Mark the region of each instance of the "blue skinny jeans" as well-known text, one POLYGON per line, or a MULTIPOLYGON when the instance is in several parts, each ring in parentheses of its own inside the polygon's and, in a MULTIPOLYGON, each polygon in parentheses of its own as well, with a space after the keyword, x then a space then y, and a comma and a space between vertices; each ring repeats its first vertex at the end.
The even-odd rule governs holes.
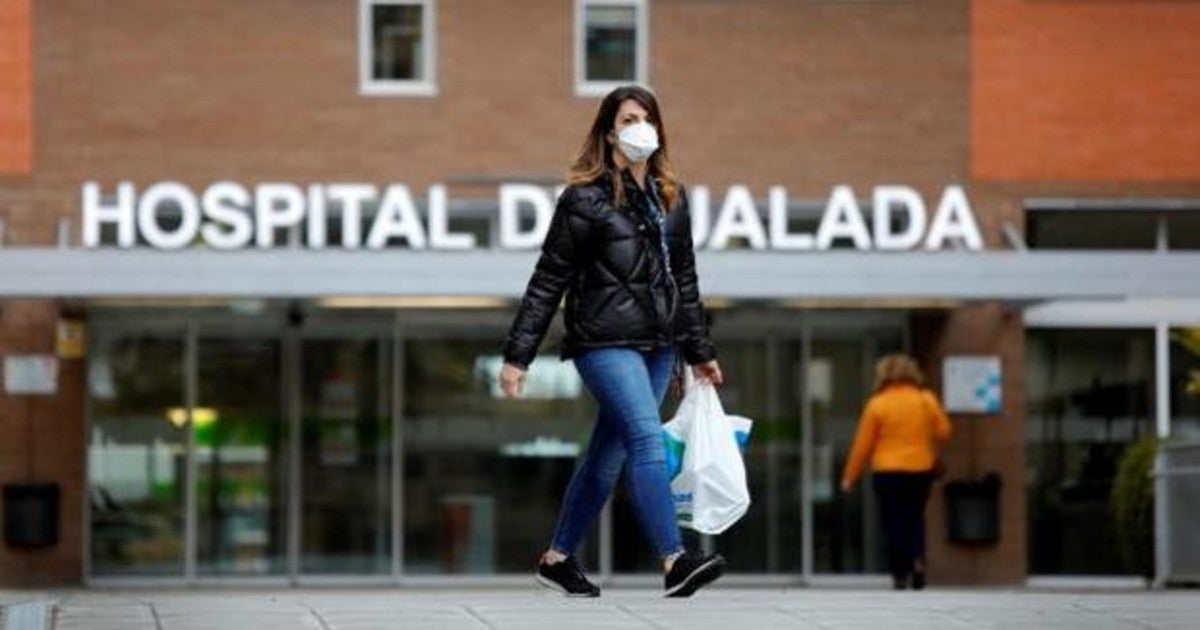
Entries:
POLYGON ((611 494, 622 467, 626 468, 626 481, 641 529, 659 558, 664 559, 683 550, 665 463, 665 453, 661 435, 660 407, 670 379, 676 351, 673 346, 645 350, 626 347, 611 347, 588 350, 575 357, 574 361, 584 383, 598 403, 598 415, 587 449, 566 489, 552 541, 552 549, 564 554, 574 553, 587 529, 598 515, 611 494))

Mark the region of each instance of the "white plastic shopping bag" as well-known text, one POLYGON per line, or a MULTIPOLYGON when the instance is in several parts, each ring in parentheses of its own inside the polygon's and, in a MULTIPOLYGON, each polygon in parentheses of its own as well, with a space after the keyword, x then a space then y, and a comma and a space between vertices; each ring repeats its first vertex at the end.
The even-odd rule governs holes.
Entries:
POLYGON ((749 436, 752 423, 747 417, 725 415, 714 385, 710 383, 697 383, 685 369, 685 393, 675 416, 662 427, 667 454, 668 474, 675 503, 678 523, 705 534, 718 534, 726 530, 747 512, 750 502, 742 453, 749 436))

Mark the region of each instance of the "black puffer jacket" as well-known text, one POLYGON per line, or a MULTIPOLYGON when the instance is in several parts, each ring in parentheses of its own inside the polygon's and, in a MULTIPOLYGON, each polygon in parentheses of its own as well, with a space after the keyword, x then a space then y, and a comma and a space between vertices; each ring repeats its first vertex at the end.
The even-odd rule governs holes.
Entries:
POLYGON ((561 358, 569 358, 588 348, 615 346, 646 348, 676 344, 687 364, 699 364, 715 358, 696 276, 688 202, 683 187, 663 223, 670 255, 669 266, 674 282, 666 282, 658 222, 645 217, 638 209, 654 208, 627 170, 620 172, 625 183, 625 205, 616 209, 608 174, 590 183, 568 187, 560 197, 538 261, 502 350, 505 361, 524 368, 531 362, 565 292, 564 323, 567 332, 561 347, 561 358))

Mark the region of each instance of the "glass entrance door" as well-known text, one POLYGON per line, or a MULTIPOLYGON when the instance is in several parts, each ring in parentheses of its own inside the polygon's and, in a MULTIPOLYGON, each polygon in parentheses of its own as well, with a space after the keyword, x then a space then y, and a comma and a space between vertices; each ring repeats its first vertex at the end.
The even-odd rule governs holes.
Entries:
POLYGON ((182 576, 184 571, 185 527, 185 462, 187 447, 183 366, 185 335, 181 327, 162 331, 104 331, 93 336, 89 352, 88 398, 91 412, 91 432, 88 444, 89 510, 91 524, 90 567, 94 576, 182 576))
MULTIPOLYGON (((497 353, 509 316, 501 312, 414 314, 317 312, 301 324, 272 306, 260 313, 178 313, 163 321, 152 314, 122 313, 117 323, 96 325, 89 377, 91 426, 89 480, 93 493, 91 541, 92 576, 273 577, 280 580, 326 575, 399 576, 515 574, 527 572, 533 554, 548 543, 566 484, 589 437, 597 411, 571 362, 559 362, 553 334, 529 375, 524 398, 504 399, 495 381, 503 359, 497 353), (149 318, 163 331, 145 331, 149 318)), ((721 550, 738 573, 787 576, 878 571, 881 557, 870 491, 841 494, 836 483, 871 383, 874 359, 903 347, 903 313, 725 312, 717 343, 728 379, 721 393, 726 408, 756 421, 746 459, 753 504, 744 519, 718 538, 686 537, 689 546, 721 550)), ((578 553, 589 570, 600 575, 657 571, 623 488, 587 537, 578 553)))
POLYGON ((182 579, 259 576, 296 579, 301 575, 335 574, 376 575, 393 573, 393 549, 399 523, 395 518, 394 403, 396 391, 393 316, 317 313, 305 325, 275 306, 251 312, 121 310, 97 314, 89 365, 91 521, 91 576, 174 576, 182 579))
POLYGON ((391 572, 391 456, 392 450, 390 341, 387 335, 353 337, 333 334, 317 336, 306 333, 300 347, 301 451, 300 567, 301 573, 371 575, 391 572))
POLYGON ((747 480, 752 500, 747 514, 736 524, 712 541, 712 546, 726 555, 732 571, 757 574, 799 574, 802 570, 802 477, 803 449, 801 437, 800 394, 802 382, 798 376, 801 345, 800 335, 783 333, 762 338, 718 340, 721 366, 727 377, 719 392, 726 412, 749 417, 754 421, 751 443, 745 454, 747 480))
POLYGON ((840 479, 863 407, 872 390, 873 365, 880 356, 903 349, 903 341, 899 330, 889 329, 876 330, 816 328, 812 338, 805 376, 805 390, 810 420, 812 477, 807 490, 813 516, 813 569, 815 573, 875 573, 883 571, 883 553, 869 480, 863 478, 849 494, 840 490, 840 479))
MULTIPOLYGON (((531 364, 521 398, 504 398, 496 380, 504 358, 498 354, 503 327, 477 324, 473 328, 457 327, 449 335, 433 326, 412 328, 403 346, 404 572, 410 575, 453 575, 522 574, 530 571, 535 554, 549 544, 560 502, 580 451, 586 446, 594 414, 572 363, 559 361, 551 350, 531 364)), ((599 571, 598 532, 589 532, 576 553, 591 572, 599 571)))
POLYGON ((288 452, 282 382, 283 350, 281 337, 256 333, 207 333, 202 329, 198 342, 196 406, 191 410, 195 449, 196 543, 197 574, 202 575, 278 575, 286 573, 288 452))

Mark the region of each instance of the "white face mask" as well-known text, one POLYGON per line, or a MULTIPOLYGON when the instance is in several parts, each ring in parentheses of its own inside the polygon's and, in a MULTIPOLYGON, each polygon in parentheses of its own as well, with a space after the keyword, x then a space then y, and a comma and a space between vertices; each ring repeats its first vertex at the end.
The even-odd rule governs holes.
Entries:
POLYGON ((635 163, 645 161, 659 148, 658 134, 654 126, 647 122, 639 122, 623 128, 618 135, 618 145, 622 153, 631 161, 635 163))

